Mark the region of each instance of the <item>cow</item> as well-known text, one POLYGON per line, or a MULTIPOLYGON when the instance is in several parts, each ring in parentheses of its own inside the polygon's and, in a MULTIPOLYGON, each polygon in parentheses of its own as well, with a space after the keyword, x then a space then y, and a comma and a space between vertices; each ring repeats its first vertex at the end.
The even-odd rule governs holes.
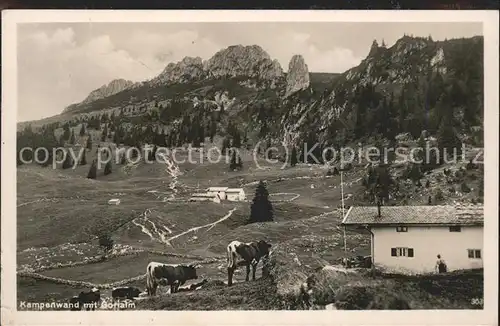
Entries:
POLYGON ((150 262, 147 267, 146 278, 147 293, 151 296, 155 296, 158 285, 170 285, 170 293, 176 293, 181 285, 182 285, 188 280, 198 279, 196 271, 197 266, 192 265, 174 264, 167 264, 156 262, 150 262))
POLYGON ((117 299, 123 298, 132 300, 133 298, 138 297, 141 292, 143 292, 139 289, 134 287, 121 287, 117 288, 112 289, 112 297, 113 301, 117 299))
POLYGON ((269 250, 272 246, 263 240, 256 242, 243 243, 235 240, 230 243, 227 247, 227 258, 228 286, 232 285, 233 274, 237 267, 246 266, 246 281, 249 281, 250 267, 252 265, 252 280, 255 280, 255 275, 257 266, 261 258, 266 259, 269 255, 269 250))
POLYGON ((100 293, 99 289, 95 288, 88 292, 80 292, 80 293, 77 297, 73 297, 69 302, 74 303, 78 302, 78 305, 79 309, 78 309, 74 306, 75 310, 81 310, 83 308, 88 311, 89 310, 95 310, 95 309, 98 305, 98 304, 101 300, 100 293))

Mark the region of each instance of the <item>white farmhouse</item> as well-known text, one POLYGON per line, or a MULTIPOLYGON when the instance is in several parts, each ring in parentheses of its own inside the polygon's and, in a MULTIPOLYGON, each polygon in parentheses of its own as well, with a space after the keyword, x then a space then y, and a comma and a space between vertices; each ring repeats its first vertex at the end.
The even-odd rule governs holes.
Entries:
POLYGON ((383 206, 351 207, 342 222, 345 227, 363 228, 371 232, 371 256, 374 267, 379 268, 387 272, 407 274, 421 274, 434 272, 438 253, 444 260, 449 271, 455 270, 481 268, 483 267, 483 230, 484 214, 482 205, 471 205, 467 206, 383 206))
POLYGON ((244 190, 241 188, 218 187, 217 187, 211 187, 205 190, 207 194, 217 198, 221 201, 227 200, 230 201, 244 201, 246 197, 245 194, 244 190))
POLYGON ((206 193, 212 196, 217 197, 222 201, 222 200, 226 200, 226 193, 229 188, 227 187, 211 187, 206 190, 206 193))
POLYGON ((245 198, 245 193, 243 189, 241 188, 228 188, 226 191, 226 197, 228 201, 244 201, 246 197, 245 198))
POLYGON ((188 200, 193 201, 210 201, 218 203, 220 203, 220 200, 215 196, 211 194, 205 193, 194 193, 196 194, 192 194, 191 198, 188 200))

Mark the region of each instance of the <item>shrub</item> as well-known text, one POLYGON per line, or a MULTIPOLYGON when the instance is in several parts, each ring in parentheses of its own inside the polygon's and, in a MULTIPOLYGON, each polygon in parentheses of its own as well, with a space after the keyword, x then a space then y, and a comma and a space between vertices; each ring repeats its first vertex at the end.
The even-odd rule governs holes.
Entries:
POLYGON ((444 196, 442 190, 439 188, 438 188, 435 195, 435 202, 439 202, 443 200, 444 200, 444 196))
POLYGON ((105 233, 98 236, 98 241, 99 245, 105 253, 107 253, 112 250, 114 243, 114 242, 110 235, 106 233, 105 233))

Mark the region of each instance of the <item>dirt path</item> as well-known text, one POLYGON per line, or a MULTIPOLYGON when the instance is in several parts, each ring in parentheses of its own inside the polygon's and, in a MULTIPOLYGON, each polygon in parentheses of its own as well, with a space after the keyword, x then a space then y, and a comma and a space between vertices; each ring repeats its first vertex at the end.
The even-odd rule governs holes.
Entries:
POLYGON ((220 219, 214 222, 199 226, 195 227, 194 227, 174 236, 166 240, 170 244, 171 241, 184 235, 198 230, 204 228, 209 228, 207 231, 209 230, 219 223, 222 222, 230 217, 236 209, 237 208, 233 208, 224 216, 220 219))

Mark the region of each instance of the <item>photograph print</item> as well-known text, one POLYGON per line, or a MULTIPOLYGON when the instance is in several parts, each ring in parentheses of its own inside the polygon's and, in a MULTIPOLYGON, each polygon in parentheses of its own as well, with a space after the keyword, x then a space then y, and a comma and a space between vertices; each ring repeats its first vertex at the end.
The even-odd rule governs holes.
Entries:
POLYGON ((114 22, 18 23, 16 28, 17 92, 16 181, 17 189, 16 310, 23 311, 252 310, 375 310, 484 309, 484 263, 491 252, 484 248, 485 165, 484 35, 482 22, 271 22, 164 22, 114 22))

